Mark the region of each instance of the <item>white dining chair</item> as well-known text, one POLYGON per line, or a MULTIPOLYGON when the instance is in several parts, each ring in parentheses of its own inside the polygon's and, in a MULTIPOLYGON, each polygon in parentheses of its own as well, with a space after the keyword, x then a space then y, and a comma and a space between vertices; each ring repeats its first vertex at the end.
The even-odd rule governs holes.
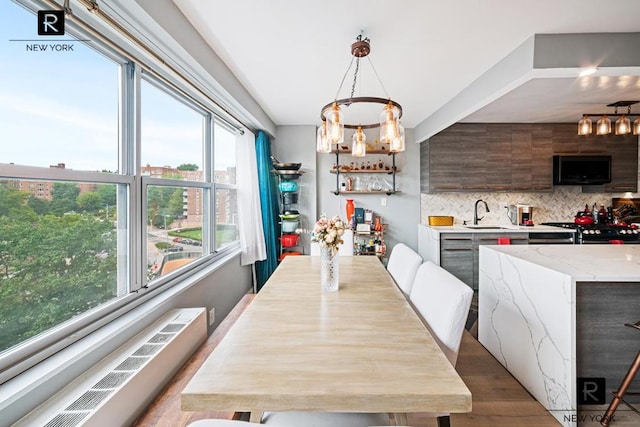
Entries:
MULTIPOLYGON (((473 290, 463 282, 441 267, 430 261, 426 261, 418 268, 410 295, 410 301, 420 316, 445 355, 451 364, 455 367, 465 324, 467 319, 473 295, 473 290)), ((429 413, 428 416, 436 418, 439 427, 450 427, 449 413, 429 413)))
POLYGON ((324 412, 273 412, 271 413, 265 413, 262 418, 262 424, 268 425, 274 427, 358 427, 385 426, 389 425, 389 415, 381 413, 346 413, 324 412))
POLYGON ((423 261, 420 255, 403 243, 398 243, 392 249, 387 266, 388 271, 402 292, 408 297, 410 294, 412 285, 413 285, 416 272, 423 261))
POLYGON ((418 268, 410 295, 410 301, 421 317, 451 364, 455 367, 464 328, 468 315, 473 295, 473 291, 470 287, 443 268, 430 261, 426 261, 418 268))

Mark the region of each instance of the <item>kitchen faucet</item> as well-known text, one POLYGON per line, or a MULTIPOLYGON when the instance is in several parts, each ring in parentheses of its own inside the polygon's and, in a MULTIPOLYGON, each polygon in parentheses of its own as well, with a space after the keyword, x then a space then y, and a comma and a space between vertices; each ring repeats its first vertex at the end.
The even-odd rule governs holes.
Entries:
POLYGON ((475 202, 474 209, 474 215, 473 224, 476 225, 479 223, 477 222, 481 220, 485 217, 482 217, 478 218, 478 205, 481 201, 484 205, 486 213, 489 213, 490 211, 486 202, 481 199, 479 199, 475 202))

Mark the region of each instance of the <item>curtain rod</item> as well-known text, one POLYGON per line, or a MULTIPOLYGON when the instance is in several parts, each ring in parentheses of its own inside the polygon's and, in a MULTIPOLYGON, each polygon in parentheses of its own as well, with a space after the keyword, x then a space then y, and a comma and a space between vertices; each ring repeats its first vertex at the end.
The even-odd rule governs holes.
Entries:
MULTIPOLYGON (((249 126, 214 99, 195 86, 178 70, 145 44, 122 25, 100 9, 96 0, 78 0, 78 2, 85 6, 87 10, 96 15, 116 30, 127 39, 164 66, 184 83, 193 88, 206 99, 242 126, 251 130, 249 126)), ((193 97, 183 89, 177 86, 165 77, 158 73, 153 73, 153 68, 144 60, 127 50, 121 47, 97 31, 90 25, 72 13, 71 9, 67 5, 67 0, 65 0, 65 5, 62 6, 53 0, 43 0, 47 5, 61 9, 69 17, 86 32, 99 39, 100 41, 116 51, 121 55, 132 59, 148 72, 152 72, 156 77, 191 99, 193 97)), ((231 123, 223 117, 219 117, 242 133, 244 135, 244 130, 231 123)))

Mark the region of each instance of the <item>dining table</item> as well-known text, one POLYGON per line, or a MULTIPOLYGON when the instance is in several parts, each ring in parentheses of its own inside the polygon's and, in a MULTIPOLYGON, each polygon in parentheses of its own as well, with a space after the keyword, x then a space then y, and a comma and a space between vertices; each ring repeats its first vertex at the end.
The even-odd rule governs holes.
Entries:
POLYGON ((321 258, 317 256, 285 257, 249 305, 181 392, 181 409, 187 411, 219 411, 250 412, 250 421, 259 422, 264 412, 296 411, 311 412, 341 412, 390 413, 397 424, 406 424, 406 414, 419 412, 464 413, 472 411, 471 393, 447 359, 428 329, 377 257, 373 256, 339 257, 339 291, 323 292, 320 281, 321 258))

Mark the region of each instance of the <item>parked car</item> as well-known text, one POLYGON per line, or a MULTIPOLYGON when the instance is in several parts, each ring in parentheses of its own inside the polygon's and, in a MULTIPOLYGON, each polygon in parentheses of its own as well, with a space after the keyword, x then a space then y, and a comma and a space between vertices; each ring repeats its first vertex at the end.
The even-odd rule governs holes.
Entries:
POLYGON ((182 242, 184 239, 180 237, 176 237, 171 240, 175 243, 177 243, 182 242))
POLYGON ((166 249, 167 252, 180 252, 184 250, 183 246, 173 245, 166 249))

